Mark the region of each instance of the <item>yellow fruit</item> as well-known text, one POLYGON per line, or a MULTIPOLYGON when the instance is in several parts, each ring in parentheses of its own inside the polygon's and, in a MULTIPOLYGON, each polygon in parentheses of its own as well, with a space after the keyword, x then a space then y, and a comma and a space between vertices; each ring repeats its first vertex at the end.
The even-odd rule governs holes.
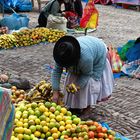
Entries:
POLYGON ((38 119, 35 119, 35 122, 38 126, 40 123, 40 119, 36 118, 38 119))
POLYGON ((69 129, 73 126, 71 124, 67 124, 65 127, 65 129, 69 129))
POLYGON ((54 114, 50 114, 49 117, 50 119, 54 119, 55 117, 55 115, 54 114))
POLYGON ((53 140, 55 139, 51 136, 49 136, 47 140, 53 140))
POLYGON ((23 126, 24 128, 28 128, 29 124, 28 126, 28 123, 24 123, 23 126))
POLYGON ((72 120, 66 120, 65 123, 68 124, 72 124, 72 120))
POLYGON ((40 139, 44 139, 45 138, 45 134, 42 133, 40 137, 42 138, 40 139))
POLYGON ((65 127, 64 126, 60 126, 59 128, 59 132, 60 130, 61 132, 65 130, 65 127))
POLYGON ((43 132, 46 133, 47 133, 49 129, 48 126, 43 126, 43 132))
POLYGON ((16 123, 17 128, 18 127, 23 127, 23 123, 19 121, 16 123))
POLYGON ((46 110, 45 106, 44 105, 40 105, 42 106, 39 106, 39 111, 41 112, 45 112, 46 110))
POLYGON ((50 122, 50 118, 48 117, 46 117, 46 122, 49 123, 50 122))
POLYGON ((50 113, 46 111, 43 113, 46 117, 48 117, 50 113))
POLYGON ((35 137, 40 137, 41 136, 41 132, 37 131, 35 131, 34 134, 35 137))
POLYGON ((26 128, 24 130, 24 134, 31 135, 31 130, 26 128))
POLYGON ((50 132, 53 133, 57 133, 58 131, 59 130, 55 127, 51 129, 50 132))
POLYGON ((20 134, 24 133, 24 128, 22 127, 16 127, 14 130, 14 132, 20 134))
POLYGON ((61 113, 66 114, 67 113, 67 109, 63 107, 61 109, 61 113))
POLYGON ((50 119, 50 122, 54 122, 55 124, 56 120, 54 119, 50 119))
POLYGON ((56 118, 56 120, 60 122, 61 120, 62 122, 63 118, 61 115, 57 115, 56 118))
POLYGON ((60 121, 59 123, 61 126, 65 126, 65 122, 64 121, 60 121))
POLYGON ((41 121, 40 124, 41 126, 45 126, 46 125, 46 121, 41 121))
POLYGON ((23 134, 18 134, 17 137, 19 140, 22 140, 23 138, 23 134))
POLYGON ((54 139, 58 139, 59 136, 58 133, 53 133, 52 136, 54 139))

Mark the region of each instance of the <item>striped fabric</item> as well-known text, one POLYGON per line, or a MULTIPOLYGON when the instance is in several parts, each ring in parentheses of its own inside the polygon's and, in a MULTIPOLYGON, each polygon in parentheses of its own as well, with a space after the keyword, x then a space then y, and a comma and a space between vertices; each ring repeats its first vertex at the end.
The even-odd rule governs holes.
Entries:
POLYGON ((4 88, 0 87, 0 130, 1 128, 0 135, 0 140, 10 140, 12 132, 13 125, 14 121, 14 107, 11 103, 11 101, 9 93, 8 93, 9 91, 4 88))

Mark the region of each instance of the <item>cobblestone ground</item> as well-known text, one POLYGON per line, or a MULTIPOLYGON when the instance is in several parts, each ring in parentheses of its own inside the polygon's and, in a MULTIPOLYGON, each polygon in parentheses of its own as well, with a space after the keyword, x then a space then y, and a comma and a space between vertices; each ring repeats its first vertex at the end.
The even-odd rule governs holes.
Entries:
MULTIPOLYGON (((119 132, 133 140, 140 140, 140 80, 124 77, 114 81, 116 83, 112 97, 106 102, 98 104, 94 110, 93 108, 93 113, 95 112, 99 114, 99 115, 103 114, 100 120, 105 121, 114 129, 119 132)), ((53 65, 52 52, 53 48, 53 44, 39 44, 39 45, 8 50, 0 50, 0 70, 4 69, 6 71, 14 75, 19 75, 19 74, 23 77, 27 78, 32 83, 36 83, 43 79, 49 78, 50 74, 49 72, 46 73, 43 68, 43 65, 47 63, 53 65)), ((100 14, 99 21, 99 25, 96 31, 90 34, 98 37, 103 38, 108 46, 111 43, 114 47, 118 47, 120 45, 125 43, 131 39, 135 39, 139 36, 140 26, 140 13, 132 10, 121 9, 117 9, 112 6, 105 6, 97 5, 100 14)), ((37 24, 38 12, 36 12, 36 6, 34 11, 29 13, 30 21, 30 27, 35 27, 37 24)))

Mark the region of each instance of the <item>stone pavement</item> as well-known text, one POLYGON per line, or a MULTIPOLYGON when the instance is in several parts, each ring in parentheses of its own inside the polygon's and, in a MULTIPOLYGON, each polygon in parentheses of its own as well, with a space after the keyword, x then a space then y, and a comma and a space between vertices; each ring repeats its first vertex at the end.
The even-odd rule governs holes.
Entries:
MULTIPOLYGON (((140 80, 124 77, 121 78, 115 81, 116 85, 115 86, 112 97, 107 101, 99 104, 93 109, 93 113, 99 114, 99 120, 107 122, 113 129, 134 140, 140 140, 140 80)), ((47 63, 53 65, 52 52, 53 48, 53 44, 46 44, 44 45, 40 44, 35 46, 18 48, 19 49, 4 50, 0 51, 0 59, 1 57, 0 66, 0 70, 3 69, 7 71, 13 75, 17 75, 20 74, 24 77, 28 79, 33 83, 36 83, 50 75, 43 70, 43 65, 47 63)), ((135 39, 138 37, 140 29, 140 13, 131 10, 121 9, 115 9, 114 7, 97 5, 97 7, 100 11, 99 24, 97 31, 92 33, 92 35, 103 38, 108 45, 111 43, 114 47, 118 47, 120 45, 126 43, 130 39, 135 39)), ((30 20, 30 27, 35 27, 37 24, 38 12, 33 11, 33 12, 28 13, 30 20)))

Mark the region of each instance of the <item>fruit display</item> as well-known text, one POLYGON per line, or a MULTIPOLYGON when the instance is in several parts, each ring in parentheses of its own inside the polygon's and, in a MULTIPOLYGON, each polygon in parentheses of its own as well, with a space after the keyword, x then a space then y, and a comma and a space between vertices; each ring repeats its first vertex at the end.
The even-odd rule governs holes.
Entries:
POLYGON ((16 45, 16 39, 14 35, 10 34, 3 34, 5 35, 1 35, 0 38, 0 48, 4 49, 8 49, 11 48, 16 45))
POLYGON ((68 110, 64 107, 62 107, 53 102, 42 102, 38 103, 34 102, 30 103, 26 101, 22 101, 17 104, 16 107, 15 120, 11 140, 36 140, 40 139, 55 140, 103 140, 122 140, 118 138, 115 138, 115 132, 111 130, 107 130, 107 128, 103 127, 97 122, 91 120, 85 121, 81 121, 81 119, 75 115, 74 115, 68 110))
POLYGON ((47 41, 51 43, 55 42, 60 38, 65 35, 66 35, 66 32, 56 29, 50 29, 41 27, 41 28, 24 29, 23 29, 18 32, 13 32, 12 34, 8 34, 2 35, 0 37, 0 48, 8 49, 9 48, 13 48, 14 46, 17 47, 25 46, 29 46, 37 44, 41 42, 43 42, 47 41))
MULTIPOLYGON (((52 97, 52 86, 50 82, 45 82, 47 81, 43 80, 41 81, 37 84, 30 90, 26 96, 26 100, 31 102, 35 101, 34 102, 36 101, 37 102, 41 100, 43 101, 43 100, 47 101, 51 101, 52 97)), ((63 98, 63 94, 60 94, 59 104, 63 105, 62 98, 63 98)))
POLYGON ((112 129, 108 130, 106 127, 102 127, 101 124, 98 123, 98 122, 90 120, 86 121, 81 121, 80 124, 77 125, 76 128, 73 129, 73 128, 70 129, 68 134, 63 136, 64 139, 67 140, 121 140, 121 138, 114 137, 116 136, 116 135, 115 131, 111 130, 112 129))
POLYGON ((78 124, 82 121, 78 117, 74 115, 64 107, 60 107, 62 106, 56 104, 56 103, 51 102, 39 103, 34 102, 30 103, 23 101, 24 102, 19 102, 16 107, 15 119, 13 132, 12 135, 11 140, 32 140, 30 139, 36 140, 39 138, 43 139, 47 138, 47 140, 55 140, 68 133, 71 128, 75 129, 77 124, 78 124))
POLYGON ((16 103, 17 104, 19 102, 24 100, 26 95, 25 96, 26 92, 25 91, 21 89, 17 89, 17 87, 16 86, 12 86, 11 89, 12 92, 11 97, 12 103, 16 103))

